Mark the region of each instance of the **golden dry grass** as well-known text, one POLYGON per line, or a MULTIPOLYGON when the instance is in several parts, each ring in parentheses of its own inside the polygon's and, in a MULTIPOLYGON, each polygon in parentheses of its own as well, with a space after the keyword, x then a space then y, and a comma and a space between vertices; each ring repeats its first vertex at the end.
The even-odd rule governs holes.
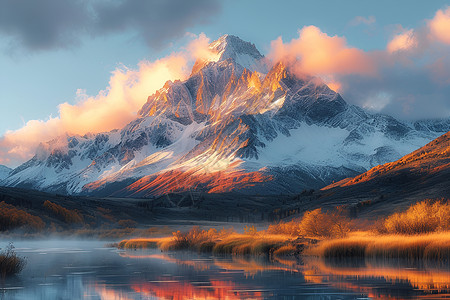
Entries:
MULTIPOLYGON (((257 231, 256 227, 252 226, 245 226, 244 234, 239 234, 231 230, 222 230, 218 231, 213 228, 206 230, 200 230, 198 226, 194 226, 189 232, 173 232, 171 237, 163 239, 141 239, 125 240, 119 243, 119 248, 148 248, 157 247, 164 251, 177 250, 192 250, 202 252, 212 252, 218 254, 253 255, 269 255, 275 252, 278 255, 284 255, 291 254, 297 251, 297 246, 291 243, 299 236, 306 236, 316 238, 321 238, 335 236, 341 237, 346 235, 350 228, 350 221, 345 215, 344 211, 340 209, 328 212, 323 212, 320 208, 309 212, 306 212, 302 219, 298 219, 287 222, 281 222, 270 225, 267 230, 257 231)), ((308 243, 309 239, 304 239, 303 243, 308 243)))
POLYGON ((158 238, 139 238, 120 241, 118 248, 125 249, 154 248, 158 248, 163 251, 182 250, 192 250, 202 252, 212 252, 217 254, 254 255, 267 255, 285 245, 291 241, 292 237, 288 235, 272 234, 268 234, 264 232, 258 232, 239 234, 229 230, 224 230, 218 231, 214 229, 200 231, 196 226, 188 232, 174 232, 172 237, 158 238))
POLYGON ((234 233, 217 242, 213 248, 213 253, 220 254, 250 255, 268 255, 272 251, 276 250, 282 246, 283 244, 292 240, 292 237, 287 235, 280 235, 260 233, 254 234, 240 234, 234 233))
POLYGON ((376 235, 368 233, 364 235, 359 234, 351 235, 345 238, 326 240, 322 241, 316 246, 309 249, 305 252, 308 255, 339 258, 352 257, 392 258, 401 258, 411 260, 429 259, 438 260, 447 260, 450 256, 450 232, 440 232, 435 233, 416 235, 376 235))
POLYGON ((219 231, 213 228, 206 230, 200 230, 198 226, 193 226, 190 231, 186 232, 176 231, 178 232, 173 232, 173 236, 160 246, 161 250, 165 251, 172 250, 192 250, 202 252, 211 252, 216 243, 220 240, 234 233, 233 229, 223 229, 219 231))
POLYGON ((188 232, 173 232, 173 236, 161 239, 138 239, 122 241, 118 246, 124 248, 146 248, 157 247, 164 251, 171 250, 190 250, 220 254, 247 255, 269 255, 280 256, 298 253, 301 248, 307 246, 306 254, 324 257, 363 257, 386 258, 403 258, 411 260, 427 259, 446 260, 450 257, 450 206, 447 202, 441 201, 434 202, 428 200, 412 205, 405 213, 397 213, 385 219, 375 231, 357 232, 350 232, 351 222, 345 215, 345 211, 338 208, 333 211, 324 212, 320 209, 306 212, 302 218, 270 225, 267 230, 259 231, 253 226, 246 226, 243 234, 236 233, 232 230, 225 230, 217 231, 216 229, 202 230, 195 226, 188 232), (317 245, 311 247, 310 243, 320 241, 317 245))
MULTIPOLYGON (((320 241, 317 245, 311 246, 304 251, 305 255, 317 256, 331 258, 365 257, 376 258, 399 258, 411 260, 448 260, 450 256, 450 232, 444 232, 416 235, 381 235, 368 232, 355 232, 344 238, 326 239, 320 241)), ((194 241, 181 241, 175 237, 155 238, 140 238, 120 241, 118 248, 129 249, 159 248, 163 251, 178 250, 190 250, 208 252, 212 252, 216 254, 249 255, 268 255, 281 256, 294 254, 298 251, 293 237, 288 235, 270 234, 259 232, 255 234, 244 234, 232 233, 225 237, 217 235, 211 236, 207 239, 202 238, 194 241)))
POLYGON ((182 250, 191 250, 203 252, 212 252, 217 254, 254 255, 265 255, 270 254, 270 252, 279 248, 292 239, 292 236, 282 235, 273 235, 262 233, 244 234, 240 234, 226 230, 217 232, 216 230, 200 231, 194 227, 191 231, 184 233, 178 232, 174 232, 172 237, 158 238, 140 238, 124 240, 119 243, 118 247, 122 249, 133 249, 158 248, 163 251, 182 250))

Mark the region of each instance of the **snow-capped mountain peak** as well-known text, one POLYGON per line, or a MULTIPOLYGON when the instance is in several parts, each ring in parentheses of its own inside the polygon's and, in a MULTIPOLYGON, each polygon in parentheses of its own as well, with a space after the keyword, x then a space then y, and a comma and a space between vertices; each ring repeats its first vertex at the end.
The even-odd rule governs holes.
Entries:
POLYGON ((240 55, 246 55, 258 60, 263 57, 254 44, 244 41, 238 37, 233 35, 223 35, 217 40, 211 43, 209 47, 210 49, 219 54, 219 60, 225 60, 231 58, 236 59, 240 55))
POLYGON ((158 91, 149 97, 140 110, 137 118, 120 130, 82 136, 64 136, 49 142, 44 142, 35 157, 12 171, 1 183, 5 185, 32 187, 38 189, 74 194, 81 193, 100 193, 104 195, 145 196, 190 190, 214 192, 238 191, 256 193, 293 193, 308 188, 320 188, 334 181, 359 174, 374 166, 394 160, 416 149, 450 129, 450 123, 442 120, 413 123, 405 123, 385 115, 373 115, 358 107, 347 104, 343 98, 317 78, 307 77, 298 78, 282 63, 277 63, 262 74, 255 66, 265 61, 255 46, 234 36, 226 35, 209 44, 213 54, 210 60, 196 62, 191 76, 185 81, 168 82, 158 91))
POLYGON ((207 59, 200 59, 195 62, 192 72, 194 74, 211 62, 218 62, 228 60, 230 59, 244 68, 262 73, 267 73, 267 68, 262 60, 263 56, 258 50, 254 44, 244 41, 236 36, 226 34, 211 43, 209 47, 211 54, 207 59))

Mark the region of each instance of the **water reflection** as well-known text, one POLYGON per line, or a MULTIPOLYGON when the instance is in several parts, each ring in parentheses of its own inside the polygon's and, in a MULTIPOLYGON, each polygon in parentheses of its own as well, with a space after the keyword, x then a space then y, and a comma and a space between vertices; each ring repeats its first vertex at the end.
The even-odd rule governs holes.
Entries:
POLYGON ((187 299, 248 299, 262 299, 263 290, 250 290, 231 281, 223 281, 213 280, 201 282, 170 281, 157 281, 146 283, 137 284, 132 286, 133 290, 146 296, 155 296, 162 299, 172 299, 176 300, 187 299))
POLYGON ((413 265, 399 261, 369 261, 363 260, 341 261, 329 261, 310 258, 299 260, 292 258, 276 258, 270 261, 266 258, 220 257, 190 253, 162 253, 156 250, 148 251, 119 251, 115 249, 103 247, 101 242, 62 241, 32 242, 15 242, 19 254, 28 257, 26 269, 18 276, 4 280, 1 284, 0 299, 92 299, 111 300, 160 299, 333 299, 356 299, 361 298, 384 299, 405 299, 450 297, 450 265, 413 265))
POLYGON ((350 289, 358 292, 367 293, 370 298, 383 298, 387 297, 396 298, 422 297, 431 298, 428 296, 439 295, 439 298, 450 297, 450 267, 448 263, 426 262, 426 264, 413 264, 407 261, 395 260, 364 260, 342 261, 305 258, 304 279, 310 282, 327 282, 340 289, 350 289))

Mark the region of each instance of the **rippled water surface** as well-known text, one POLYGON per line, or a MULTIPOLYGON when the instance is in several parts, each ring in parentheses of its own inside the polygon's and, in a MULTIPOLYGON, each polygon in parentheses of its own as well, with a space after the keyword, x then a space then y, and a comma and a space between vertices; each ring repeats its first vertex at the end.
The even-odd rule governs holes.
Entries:
POLYGON ((448 264, 433 264, 421 265, 407 264, 397 261, 384 262, 366 261, 325 261, 318 259, 277 259, 270 261, 264 258, 219 257, 189 253, 162 253, 158 250, 140 251, 122 251, 104 246, 104 242, 82 241, 22 241, 14 243, 18 254, 27 258, 27 266, 18 276, 4 280, 1 284, 0 299, 111 299, 115 300, 144 299, 352 299, 412 299, 423 298, 427 299, 450 298, 450 269, 448 264))

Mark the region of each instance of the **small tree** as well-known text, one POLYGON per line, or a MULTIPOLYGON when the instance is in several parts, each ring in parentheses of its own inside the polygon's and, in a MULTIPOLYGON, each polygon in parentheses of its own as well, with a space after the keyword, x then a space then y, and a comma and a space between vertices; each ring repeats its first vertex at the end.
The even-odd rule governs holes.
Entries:
POLYGON ((306 236, 319 237, 341 237, 346 235, 350 230, 350 221, 348 217, 347 217, 343 208, 338 207, 336 210, 329 212, 322 212, 321 208, 316 209, 312 211, 306 211, 301 221, 299 227, 302 234, 306 236))
POLYGON ((329 221, 322 212, 321 207, 312 211, 306 211, 300 223, 301 233, 306 236, 329 236, 329 228, 330 226, 329 221))

